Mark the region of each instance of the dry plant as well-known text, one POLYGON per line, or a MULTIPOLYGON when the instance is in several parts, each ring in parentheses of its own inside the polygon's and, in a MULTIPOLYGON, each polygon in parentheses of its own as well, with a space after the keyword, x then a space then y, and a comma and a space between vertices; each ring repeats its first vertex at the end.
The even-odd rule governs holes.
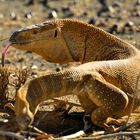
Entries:
POLYGON ((11 77, 13 77, 13 81, 9 84, 14 87, 15 91, 15 94, 17 94, 17 92, 22 85, 24 84, 31 73, 30 74, 30 70, 26 69, 22 69, 22 70, 17 69, 12 73, 11 77))
POLYGON ((14 100, 18 90, 26 81, 29 75, 30 75, 30 71, 26 69, 18 70, 20 69, 12 69, 8 67, 0 67, 0 107, 3 108, 6 103, 13 102, 13 100, 14 100), (11 100, 11 95, 13 96, 11 100))
POLYGON ((8 98, 7 95, 9 94, 8 87, 9 82, 10 70, 9 72, 8 68, 4 68, 0 67, 0 106, 2 107, 8 102, 8 98))

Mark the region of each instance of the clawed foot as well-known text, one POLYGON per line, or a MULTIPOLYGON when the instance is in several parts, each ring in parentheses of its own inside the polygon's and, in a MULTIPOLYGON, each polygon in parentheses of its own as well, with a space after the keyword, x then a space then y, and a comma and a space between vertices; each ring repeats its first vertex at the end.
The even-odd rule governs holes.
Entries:
POLYGON ((104 124, 103 123, 103 127, 106 128, 104 129, 110 132, 112 132, 117 131, 115 130, 118 129, 113 126, 111 125, 121 126, 126 124, 126 121, 122 120, 118 120, 113 118, 108 118, 104 124))
POLYGON ((109 125, 115 125, 120 126, 126 124, 126 121, 122 120, 118 120, 113 118, 109 118, 106 120, 106 124, 109 125))

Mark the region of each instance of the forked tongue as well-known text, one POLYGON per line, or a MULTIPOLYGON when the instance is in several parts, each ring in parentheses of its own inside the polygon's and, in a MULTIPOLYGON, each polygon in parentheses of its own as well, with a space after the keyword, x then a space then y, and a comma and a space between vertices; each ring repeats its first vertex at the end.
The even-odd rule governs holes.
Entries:
POLYGON ((8 50, 12 43, 8 43, 8 45, 7 43, 2 52, 2 59, 1 62, 3 68, 5 64, 5 59, 7 55, 8 50))

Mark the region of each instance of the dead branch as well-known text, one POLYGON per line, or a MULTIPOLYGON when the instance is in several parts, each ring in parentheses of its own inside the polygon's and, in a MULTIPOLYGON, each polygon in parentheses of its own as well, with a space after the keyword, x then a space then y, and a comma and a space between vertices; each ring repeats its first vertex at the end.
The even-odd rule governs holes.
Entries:
POLYGON ((115 132, 123 131, 130 128, 134 126, 140 125, 140 120, 136 121, 130 124, 126 125, 124 125, 116 129, 115 132))
POLYGON ((26 139, 22 136, 16 133, 11 132, 7 131, 0 131, 0 136, 6 136, 20 140, 24 140, 26 139))
POLYGON ((113 133, 105 135, 94 137, 88 137, 78 139, 80 140, 101 140, 107 138, 119 136, 123 136, 134 135, 138 135, 136 136, 140 135, 140 131, 132 131, 130 132, 121 132, 113 133))
POLYGON ((74 139, 82 136, 86 134, 85 133, 82 129, 81 131, 79 131, 73 134, 69 135, 56 138, 53 140, 61 140, 74 139))

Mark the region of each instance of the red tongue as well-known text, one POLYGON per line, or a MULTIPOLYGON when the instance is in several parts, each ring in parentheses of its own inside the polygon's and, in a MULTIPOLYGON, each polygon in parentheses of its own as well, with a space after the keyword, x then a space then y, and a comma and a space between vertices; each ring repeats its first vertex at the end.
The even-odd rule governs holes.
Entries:
POLYGON ((1 61, 2 67, 4 67, 5 61, 6 56, 9 48, 11 45, 11 43, 8 43, 4 48, 2 54, 2 61, 1 59, 2 63, 1 61))

